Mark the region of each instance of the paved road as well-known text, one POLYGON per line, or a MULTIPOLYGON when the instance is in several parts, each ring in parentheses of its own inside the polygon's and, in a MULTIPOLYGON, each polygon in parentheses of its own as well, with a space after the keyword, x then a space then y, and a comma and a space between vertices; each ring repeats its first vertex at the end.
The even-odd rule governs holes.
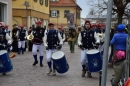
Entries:
MULTIPOLYGON (((63 47, 63 52, 65 52, 66 57, 69 64, 70 68, 68 72, 64 74, 58 74, 55 76, 51 76, 53 75, 48 76, 46 73, 48 69, 46 61, 46 58, 44 57, 44 63, 43 61, 44 67, 42 68, 38 65, 34 67, 32 66, 33 60, 33 58, 31 52, 27 52, 23 55, 17 55, 16 53, 16 57, 12 59, 11 58, 13 66, 14 64, 14 69, 5 76, 0 75, 0 86, 99 86, 99 75, 98 73, 94 73, 92 74, 93 78, 84 77, 83 79, 81 76, 81 68, 82 70, 80 63, 80 50, 76 45, 76 50, 74 54, 69 52, 69 47, 66 43, 63 47)), ((112 77, 113 72, 112 69, 108 68, 107 81, 107 86, 110 86, 110 80, 112 77)), ((45 52, 43 53, 45 54, 45 52)), ((47 55, 43 55, 45 56, 47 55)))

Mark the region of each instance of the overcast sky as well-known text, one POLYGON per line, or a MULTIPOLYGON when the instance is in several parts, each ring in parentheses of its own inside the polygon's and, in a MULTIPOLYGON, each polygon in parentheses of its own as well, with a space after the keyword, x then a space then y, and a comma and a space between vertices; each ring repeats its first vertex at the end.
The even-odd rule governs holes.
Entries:
POLYGON ((87 0, 77 0, 77 4, 82 8, 81 17, 82 18, 86 18, 86 16, 89 12, 90 6, 87 5, 87 0))

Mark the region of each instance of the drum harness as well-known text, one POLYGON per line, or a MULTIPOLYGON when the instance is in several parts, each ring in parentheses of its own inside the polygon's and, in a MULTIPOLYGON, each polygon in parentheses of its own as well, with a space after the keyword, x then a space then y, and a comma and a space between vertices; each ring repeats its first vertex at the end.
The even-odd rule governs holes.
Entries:
MULTIPOLYGON (((31 36, 33 36, 32 38, 33 39, 30 39, 32 43, 39 45, 43 43, 43 41, 42 40, 38 38, 34 38, 34 36, 33 34, 34 32, 32 29, 32 34, 28 35, 29 36, 33 35, 31 36), (39 43, 35 43, 34 40, 37 40, 41 42, 39 43)), ((28 38, 28 40, 29 40, 29 39, 28 38)))
POLYGON ((82 45, 82 48, 80 49, 85 50, 97 49, 96 46, 98 45, 94 44, 93 43, 93 48, 88 48, 90 49, 85 48, 84 49, 82 45))
POLYGON ((0 44, 1 47, 2 45, 5 49, 6 51, 7 49, 8 53, 12 52, 10 50, 11 45, 0 44))

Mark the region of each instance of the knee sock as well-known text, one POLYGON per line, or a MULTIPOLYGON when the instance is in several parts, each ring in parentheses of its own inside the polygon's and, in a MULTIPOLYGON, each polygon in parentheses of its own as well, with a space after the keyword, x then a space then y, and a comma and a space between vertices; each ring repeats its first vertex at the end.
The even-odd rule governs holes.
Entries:
POLYGON ((26 50, 24 48, 20 48, 22 49, 22 53, 23 52, 26 50))
POLYGON ((34 57, 35 62, 39 61, 37 59, 37 55, 33 55, 34 57))
POLYGON ((21 49, 22 48, 18 48, 18 53, 20 53, 21 49))
POLYGON ((50 69, 51 67, 51 62, 52 61, 48 62, 48 65, 50 69))
POLYGON ((82 65, 83 70, 87 69, 86 68, 86 66, 84 65, 82 65))
POLYGON ((40 56, 40 64, 42 64, 43 58, 43 56, 40 56))

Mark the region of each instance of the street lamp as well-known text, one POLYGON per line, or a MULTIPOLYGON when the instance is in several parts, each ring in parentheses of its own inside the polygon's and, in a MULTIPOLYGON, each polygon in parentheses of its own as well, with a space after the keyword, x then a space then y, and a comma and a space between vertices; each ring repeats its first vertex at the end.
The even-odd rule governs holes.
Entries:
MULTIPOLYGON (((29 2, 25 1, 24 4, 25 7, 26 5, 26 29, 28 32, 28 12, 29 2)), ((27 40, 27 46, 28 48, 29 46, 28 43, 29 44, 27 40)))
POLYGON ((26 25, 28 31, 28 12, 29 2, 25 1, 24 4, 25 7, 26 5, 26 25))
POLYGON ((128 28, 130 31, 130 9, 127 10, 128 18, 128 28))
MULTIPOLYGON (((130 61, 130 55, 129 51, 130 43, 130 34, 128 33, 129 35, 127 39, 127 47, 126 51, 127 49, 126 54, 126 61, 130 61)), ((125 72, 125 77, 128 78, 129 76, 130 66, 127 62, 126 67, 127 70, 125 72)), ((127 10, 128 18, 128 32, 130 30, 130 9, 127 10)))
POLYGON ((59 14, 57 14, 57 30, 58 28, 58 20, 59 14))

